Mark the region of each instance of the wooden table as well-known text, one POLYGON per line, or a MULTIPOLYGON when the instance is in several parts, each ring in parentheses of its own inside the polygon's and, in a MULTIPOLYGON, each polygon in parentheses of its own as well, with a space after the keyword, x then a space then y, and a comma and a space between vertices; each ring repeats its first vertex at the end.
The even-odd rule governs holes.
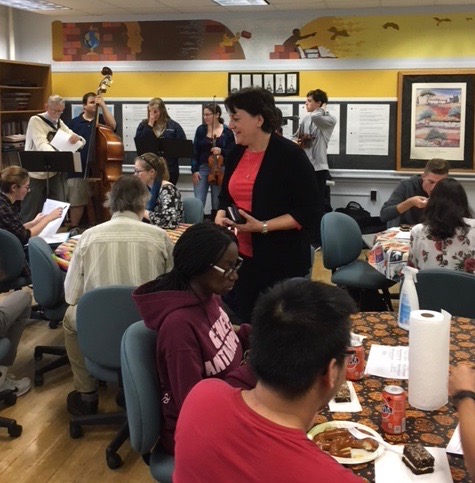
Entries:
MULTIPOLYGON (((333 420, 349 420, 369 426, 380 433, 385 440, 393 444, 414 443, 420 443, 425 446, 446 447, 456 427, 458 420, 454 409, 450 403, 434 411, 423 411, 415 409, 407 403, 406 408, 406 418, 407 431, 400 435, 387 435, 382 431, 380 422, 381 394, 384 387, 389 384, 401 385, 407 392, 407 381, 385 379, 374 376, 366 376, 363 380, 353 383, 363 409, 360 413, 333 413, 326 409, 316 417, 315 424, 333 420)), ((387 312, 369 312, 357 314, 353 320, 353 332, 367 336, 363 343, 367 360, 370 348, 373 343, 393 346, 400 345, 409 345, 408 332, 397 327, 397 315, 387 312)), ((453 316, 451 327, 450 364, 455 365, 464 361, 474 363, 475 351, 475 320, 453 316)), ((466 482, 470 480, 465 468, 462 456, 447 454, 454 482, 466 482)), ((349 466, 355 473, 367 479, 371 482, 375 481, 374 461, 366 464, 349 466)))

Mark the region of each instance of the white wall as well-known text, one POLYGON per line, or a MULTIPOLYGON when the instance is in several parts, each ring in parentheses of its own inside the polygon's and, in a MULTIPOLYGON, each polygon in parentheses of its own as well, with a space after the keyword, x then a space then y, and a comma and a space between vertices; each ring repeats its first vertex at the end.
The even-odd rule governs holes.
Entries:
POLYGON ((8 8, 0 5, 0 59, 8 59, 8 8))

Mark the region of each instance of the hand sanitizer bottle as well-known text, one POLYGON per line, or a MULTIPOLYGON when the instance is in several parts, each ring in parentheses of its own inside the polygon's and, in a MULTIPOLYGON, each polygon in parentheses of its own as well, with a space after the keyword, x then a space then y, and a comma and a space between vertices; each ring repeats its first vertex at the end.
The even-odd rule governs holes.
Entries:
POLYGON ((418 270, 412 267, 406 266, 402 271, 404 278, 400 295, 398 318, 398 326, 406 330, 409 330, 410 313, 415 310, 419 310, 419 304, 417 292, 415 285, 415 282, 418 270))

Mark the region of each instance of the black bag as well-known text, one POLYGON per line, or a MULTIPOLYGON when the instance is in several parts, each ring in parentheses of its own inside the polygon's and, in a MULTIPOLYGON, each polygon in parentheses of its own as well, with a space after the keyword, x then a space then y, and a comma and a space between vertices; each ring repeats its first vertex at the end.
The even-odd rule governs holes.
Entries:
POLYGON ((346 214, 353 218, 358 224, 363 234, 368 233, 375 233, 386 230, 386 226, 379 217, 374 217, 357 202, 355 201, 350 201, 345 208, 338 208, 334 211, 346 214))

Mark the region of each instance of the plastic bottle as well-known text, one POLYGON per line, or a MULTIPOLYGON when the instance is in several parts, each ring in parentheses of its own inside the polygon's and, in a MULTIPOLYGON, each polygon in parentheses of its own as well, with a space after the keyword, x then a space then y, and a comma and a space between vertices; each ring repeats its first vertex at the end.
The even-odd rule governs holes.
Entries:
POLYGON ((415 286, 415 281, 418 270, 412 267, 406 266, 402 271, 404 278, 400 295, 400 299, 398 317, 398 326, 406 330, 409 330, 410 313, 414 310, 419 310, 419 304, 416 287, 415 286))

